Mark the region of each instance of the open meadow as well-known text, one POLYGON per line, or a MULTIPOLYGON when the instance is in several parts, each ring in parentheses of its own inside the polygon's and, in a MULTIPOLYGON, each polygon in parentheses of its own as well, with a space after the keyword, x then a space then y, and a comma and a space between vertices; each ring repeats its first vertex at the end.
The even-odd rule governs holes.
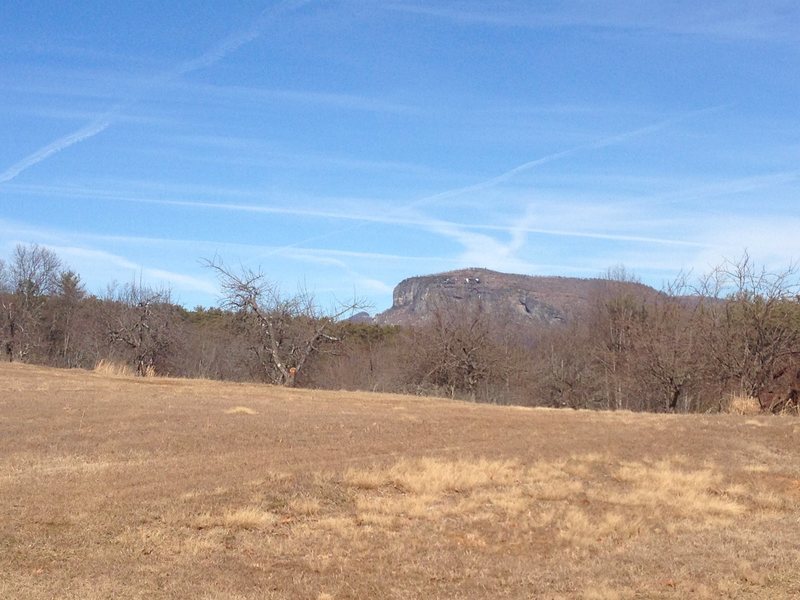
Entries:
POLYGON ((603 600, 634 598, 800 598, 800 420, 786 416, 664 415, 513 408, 407 396, 305 390, 193 380, 117 377, 101 373, 0 364, 0 598, 198 598, 207 600, 273 598, 572 598, 603 600))

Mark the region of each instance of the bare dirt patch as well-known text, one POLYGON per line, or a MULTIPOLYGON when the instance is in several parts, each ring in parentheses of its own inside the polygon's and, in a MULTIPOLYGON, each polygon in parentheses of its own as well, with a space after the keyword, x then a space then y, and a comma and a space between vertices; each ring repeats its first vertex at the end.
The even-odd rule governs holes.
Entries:
POLYGON ((0 364, 0 598, 195 598, 220 599, 291 598, 797 598, 800 592, 800 453, 797 420, 785 417, 667 416, 503 408, 413 397, 282 389, 265 386, 162 379, 142 379, 0 364))

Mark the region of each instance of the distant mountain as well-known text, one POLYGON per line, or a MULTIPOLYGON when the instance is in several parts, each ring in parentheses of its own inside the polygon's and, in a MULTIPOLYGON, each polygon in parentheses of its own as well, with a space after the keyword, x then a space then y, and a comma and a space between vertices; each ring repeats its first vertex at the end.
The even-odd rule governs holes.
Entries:
POLYGON ((361 311, 354 314, 343 320, 346 322, 358 324, 372 323, 374 320, 367 311, 361 311))
POLYGON ((645 297, 657 295, 658 291, 646 285, 630 282, 621 283, 600 279, 588 279, 507 274, 480 268, 470 268, 432 275, 413 277, 400 282, 394 290, 392 307, 376 316, 374 320, 378 324, 413 325, 427 321, 437 308, 461 304, 471 305, 481 303, 485 311, 495 318, 517 323, 542 323, 546 324, 564 322, 590 306, 591 302, 611 284, 628 288, 632 294, 645 297))

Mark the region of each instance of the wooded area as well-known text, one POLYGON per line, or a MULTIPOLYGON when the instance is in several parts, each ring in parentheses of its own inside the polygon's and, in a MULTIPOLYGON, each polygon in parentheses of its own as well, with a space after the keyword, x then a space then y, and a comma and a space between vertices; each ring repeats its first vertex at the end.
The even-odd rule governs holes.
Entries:
POLYGON ((797 411, 800 392, 800 302, 795 268, 773 273, 755 264, 748 256, 726 263, 691 282, 686 277, 661 292, 641 296, 622 284, 632 278, 622 270, 610 271, 589 309, 569 316, 566 323, 520 327, 500 322, 477 305, 442 305, 430 321, 409 328, 349 322, 345 318, 364 307, 358 299, 324 312, 307 290, 286 295, 260 271, 236 273, 217 261, 207 264, 218 275, 223 300, 220 307, 189 310, 173 302, 168 289, 155 289, 138 282, 110 286, 102 297, 87 293, 78 274, 68 268, 51 249, 35 245, 19 245, 0 267, 0 339, 6 360, 92 370, 100 361, 125 364, 139 376, 165 375, 239 381, 256 380, 280 385, 441 395, 487 402, 561 407, 666 412, 703 412, 724 410, 733 397, 754 398, 762 411, 797 411))

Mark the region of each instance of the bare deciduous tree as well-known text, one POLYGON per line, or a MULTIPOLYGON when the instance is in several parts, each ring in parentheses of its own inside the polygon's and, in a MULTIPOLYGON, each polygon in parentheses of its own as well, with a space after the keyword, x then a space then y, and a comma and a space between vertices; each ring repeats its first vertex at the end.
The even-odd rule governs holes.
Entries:
POLYGON ((251 343, 251 350, 258 361, 263 375, 267 381, 278 385, 293 386, 303 374, 308 362, 316 353, 333 350, 342 340, 334 334, 334 326, 337 321, 367 307, 363 300, 355 299, 347 303, 341 303, 329 312, 322 311, 317 305, 313 296, 305 288, 290 296, 284 295, 276 284, 268 280, 262 272, 243 268, 239 274, 226 267, 219 259, 205 262, 217 274, 222 292, 222 305, 224 309, 236 312, 251 343))
POLYGON ((676 296, 663 295, 647 303, 642 318, 631 333, 631 356, 629 360, 631 374, 639 385, 638 397, 633 408, 639 410, 675 412, 689 409, 692 385, 699 377, 702 366, 697 355, 696 334, 693 325, 691 307, 676 296))
POLYGON ((784 372, 798 369, 800 362, 800 312, 798 271, 795 265, 776 273, 756 264, 746 252, 737 262, 727 261, 702 280, 699 290, 704 298, 702 317, 698 324, 707 342, 707 349, 721 379, 728 385, 737 387, 739 392, 759 398, 763 409, 767 410, 773 408, 774 399, 764 394, 784 372))
POLYGON ((8 293, 10 290, 9 278, 10 278, 9 272, 5 260, 0 259, 0 294, 8 293))
POLYGON ((595 407, 598 398, 604 397, 599 385, 599 373, 594 364, 594 341, 590 336, 592 332, 583 321, 566 325, 560 324, 543 331, 539 334, 538 344, 528 357, 533 364, 533 385, 536 403, 554 407, 585 408, 595 407))
POLYGON ((414 338, 408 358, 411 380, 420 386, 443 390, 452 398, 459 392, 475 400, 479 385, 487 381, 498 368, 500 354, 492 341, 490 320, 481 303, 466 303, 462 305, 439 306, 433 313, 432 321, 413 333, 414 338))
POLYGON ((36 244, 28 245, 19 244, 15 247, 9 264, 5 266, 3 278, 7 293, 3 294, 1 306, 2 310, 5 352, 9 360, 17 359, 24 360, 38 351, 43 343, 42 316, 48 296, 56 292, 63 267, 60 258, 51 250, 36 244))
POLYGON ((603 409, 632 409, 631 403, 637 401, 631 388, 630 365, 635 335, 645 317, 645 298, 633 292, 629 284, 638 283, 637 279, 621 265, 609 270, 594 302, 589 317, 591 323, 593 343, 594 362, 601 368, 604 394, 603 409))
POLYGON ((169 291, 153 289, 139 282, 133 282, 119 288, 112 286, 108 291, 104 317, 107 334, 111 343, 123 346, 131 357, 138 375, 143 376, 165 371, 164 364, 169 358, 174 342, 171 330, 175 322, 169 291))

